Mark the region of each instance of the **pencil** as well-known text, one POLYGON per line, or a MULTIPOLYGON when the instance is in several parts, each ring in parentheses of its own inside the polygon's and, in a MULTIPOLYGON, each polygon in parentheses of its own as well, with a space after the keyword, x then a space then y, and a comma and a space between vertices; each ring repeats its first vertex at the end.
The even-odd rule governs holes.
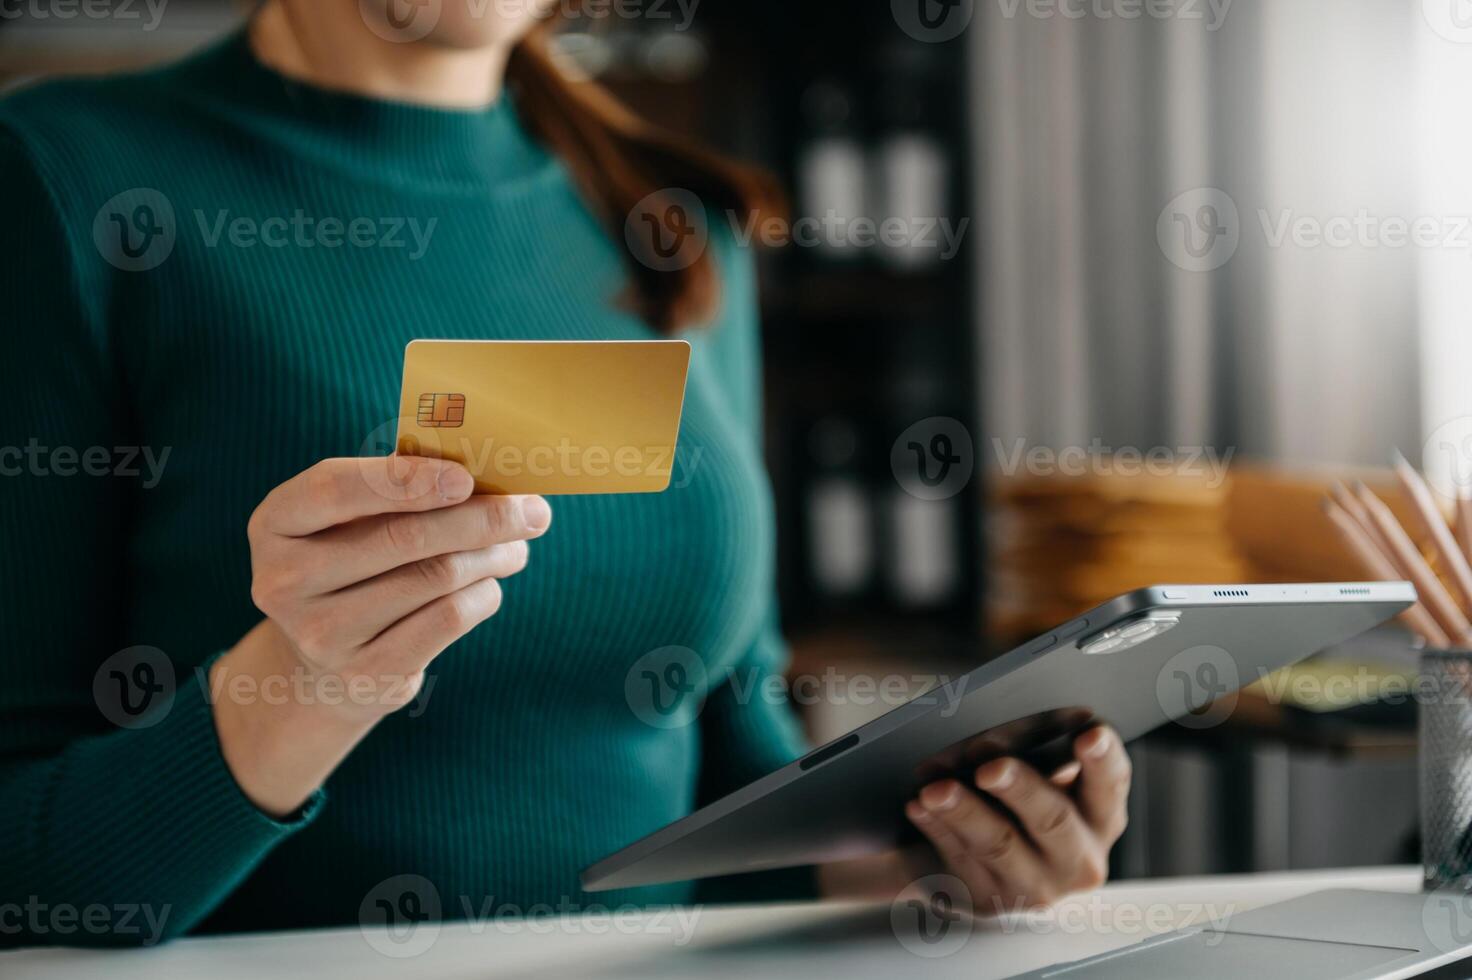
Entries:
MULTIPOLYGON (((1343 541, 1359 561, 1371 578, 1381 580, 1398 580, 1401 575, 1386 556, 1377 548, 1365 530, 1348 510, 1330 498, 1321 502, 1325 514, 1338 530, 1343 541)), ((1405 610, 1401 615, 1406 624, 1431 647, 1441 649, 1449 646, 1448 636, 1419 602, 1405 610)))
POLYGON ((1410 499, 1421 522, 1429 533, 1442 564, 1461 597, 1463 610, 1472 610, 1472 571, 1465 554, 1454 538, 1429 488, 1422 477, 1397 450, 1391 462, 1404 491, 1410 499))
POLYGON ((1456 511, 1457 515, 1456 528, 1457 538, 1465 556, 1472 562, 1472 491, 1462 487, 1459 491, 1456 503, 1456 511))
POLYGON ((1409 575, 1406 569, 1400 568, 1396 563, 1388 543, 1362 504, 1347 487, 1337 481, 1331 488, 1331 496, 1360 526, 1377 552, 1389 563, 1396 573, 1395 578, 1408 579, 1409 575))
POLYGON ((1416 588, 1427 609, 1451 640, 1458 645, 1467 643, 1469 626, 1468 620, 1441 582, 1432 571, 1412 541, 1386 505, 1360 481, 1354 486, 1355 494, 1389 546, 1388 555, 1396 565, 1402 569, 1416 588))

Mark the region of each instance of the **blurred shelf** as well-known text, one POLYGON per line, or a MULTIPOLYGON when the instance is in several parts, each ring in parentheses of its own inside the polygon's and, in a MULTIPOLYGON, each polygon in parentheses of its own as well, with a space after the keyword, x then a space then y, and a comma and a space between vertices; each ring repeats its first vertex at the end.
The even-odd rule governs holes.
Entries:
POLYGON ((1194 730, 1175 724, 1165 726, 1144 737, 1154 744, 1195 747, 1212 753, 1247 752, 1264 744, 1326 755, 1336 759, 1414 759, 1418 745, 1414 705, 1399 724, 1367 723, 1358 719, 1355 712, 1314 713, 1270 704, 1259 699, 1242 696, 1230 718, 1214 728, 1194 730))
POLYGON ((807 268, 774 276, 764 298, 764 307, 774 317, 851 324, 856 321, 912 322, 921 324, 943 320, 957 309, 950 270, 928 270, 900 271, 875 262, 857 260, 850 264, 833 264, 823 267, 811 262, 803 262, 807 268))
POLYGON ((898 669, 968 671, 982 664, 988 658, 983 642, 963 640, 954 628, 921 622, 910 624, 896 623, 891 615, 854 615, 832 617, 843 622, 794 631, 788 640, 791 653, 790 674, 817 674, 833 666, 851 671, 898 669))
POLYGON ((27 18, 0 22, 0 77, 10 78, 54 74, 90 74, 144 67, 177 58, 230 32, 242 21, 243 7, 229 0, 175 0, 162 8, 157 22, 147 4, 137 3, 126 8, 137 17, 54 20, 27 18))

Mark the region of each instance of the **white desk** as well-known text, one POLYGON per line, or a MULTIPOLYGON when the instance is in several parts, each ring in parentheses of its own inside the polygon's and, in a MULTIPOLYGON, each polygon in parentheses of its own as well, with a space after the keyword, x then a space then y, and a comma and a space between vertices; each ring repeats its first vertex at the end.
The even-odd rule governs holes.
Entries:
MULTIPOLYGON (((180 940, 154 949, 127 951, 36 949, 0 954, 0 976, 10 980, 234 980, 429 978, 448 980, 573 977, 660 978, 724 978, 822 976, 895 979, 922 972, 928 977, 998 978, 1103 952, 1205 917, 1228 915, 1330 886, 1415 892, 1420 882, 1419 869, 1397 868, 1124 882, 1069 901, 1050 912, 979 923, 928 947, 902 926, 906 941, 897 938, 889 907, 830 903, 782 906, 686 910, 686 919, 580 918, 449 923, 439 927, 427 949, 412 957, 394 958, 377 951, 369 938, 385 946, 383 933, 367 936, 357 928, 180 940), (911 948, 949 955, 923 958, 911 948)), ((429 933, 414 938, 418 947, 429 933)))

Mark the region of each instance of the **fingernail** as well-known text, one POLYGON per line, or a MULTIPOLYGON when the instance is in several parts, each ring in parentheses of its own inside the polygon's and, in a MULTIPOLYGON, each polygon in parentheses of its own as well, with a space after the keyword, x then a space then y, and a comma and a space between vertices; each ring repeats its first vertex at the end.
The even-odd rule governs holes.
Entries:
POLYGON ((1092 744, 1086 746, 1083 750, 1085 756, 1092 758, 1098 758, 1108 751, 1110 743, 1110 737, 1108 731, 1103 729, 1098 729, 1092 744))
POLYGON ((549 504, 541 496, 530 496, 523 499, 522 504, 522 514, 527 528, 532 531, 539 532, 547 529, 550 525, 552 517, 549 504))
POLYGON ((921 794, 921 802, 931 812, 949 810, 959 802, 960 792, 960 785, 952 781, 933 784, 924 788, 921 794))
POLYGON ((917 801, 911 801, 906 804, 905 809, 906 815, 913 821, 921 823, 925 823, 929 822, 931 818, 929 814, 921 804, 917 801))
POLYGON ((977 772, 977 783, 980 788, 987 790, 1004 790, 1014 782, 1015 774, 1011 763, 1005 761, 1000 763, 994 763, 984 767, 977 772))
POLYGON ((450 466, 441 470, 437 483, 438 490, 443 499, 450 500, 456 500, 468 497, 474 488, 474 480, 468 471, 458 466, 450 466))
POLYGON ((1053 773, 1050 778, 1054 782, 1060 784, 1066 784, 1071 782, 1077 778, 1081 771, 1081 764, 1076 760, 1066 764, 1053 773))

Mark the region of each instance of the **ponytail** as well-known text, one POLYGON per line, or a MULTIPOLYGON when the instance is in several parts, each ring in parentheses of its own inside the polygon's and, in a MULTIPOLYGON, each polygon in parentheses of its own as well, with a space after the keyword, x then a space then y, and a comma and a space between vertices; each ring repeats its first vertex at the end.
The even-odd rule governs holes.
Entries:
POLYGON ((623 258, 631 284, 624 301, 654 329, 667 333, 710 321, 720 306, 720 280, 709 250, 704 248, 694 261, 673 269, 640 253, 642 236, 625 236, 625 221, 646 198, 679 189, 695 194, 710 212, 731 212, 742 222, 782 211, 781 195, 771 179, 663 131, 638 118, 598 84, 570 80, 557 65, 550 42, 553 21, 540 25, 514 48, 507 66, 507 82, 515 94, 520 115, 525 125, 569 170, 590 208, 604 225, 623 258))

